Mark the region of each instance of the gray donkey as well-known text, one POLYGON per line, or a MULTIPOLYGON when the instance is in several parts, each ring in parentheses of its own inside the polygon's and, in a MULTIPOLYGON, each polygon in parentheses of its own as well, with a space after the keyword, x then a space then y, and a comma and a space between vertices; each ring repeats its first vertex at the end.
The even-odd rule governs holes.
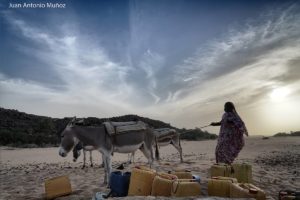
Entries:
MULTIPOLYGON (((61 143, 59 149, 59 156, 66 157, 69 152, 73 149, 76 144, 80 141, 87 145, 92 146, 96 149, 102 153, 102 159, 104 162, 105 175, 104 178, 104 184, 108 184, 110 175, 112 169, 111 164, 111 157, 113 152, 124 153, 131 153, 139 149, 140 149, 148 160, 148 164, 152 164, 153 160, 153 153, 152 144, 156 144, 155 146, 156 150, 157 158, 159 153, 156 138, 154 134, 153 130, 144 123, 140 121, 137 122, 143 125, 143 129, 137 130, 132 130, 129 128, 127 128, 131 126, 123 126, 128 130, 119 133, 116 131, 116 134, 110 134, 113 130, 107 130, 107 126, 103 123, 102 125, 96 127, 94 126, 79 126, 74 124, 76 118, 74 117, 69 123, 66 127, 61 134, 61 143)), ((120 125, 122 123, 117 123, 111 122, 115 130, 117 130, 118 130, 116 125, 120 125)), ((131 124, 131 122, 125 122, 125 124, 131 124)))

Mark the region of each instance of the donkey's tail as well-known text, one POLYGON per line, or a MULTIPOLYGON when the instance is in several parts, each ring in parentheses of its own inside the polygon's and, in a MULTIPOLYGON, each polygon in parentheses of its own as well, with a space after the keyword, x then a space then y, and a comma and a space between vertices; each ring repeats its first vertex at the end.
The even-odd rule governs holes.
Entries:
POLYGON ((159 154, 158 145, 157 138, 155 135, 155 156, 156 160, 159 160, 160 155, 159 154))

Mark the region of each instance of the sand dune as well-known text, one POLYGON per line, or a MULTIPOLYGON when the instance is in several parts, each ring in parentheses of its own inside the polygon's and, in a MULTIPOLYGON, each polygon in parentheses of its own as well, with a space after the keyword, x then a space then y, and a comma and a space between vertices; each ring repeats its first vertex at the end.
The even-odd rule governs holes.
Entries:
MULTIPOLYGON (((58 156, 58 148, 46 148, 24 149, 1 147, 0 182, 0 199, 44 199, 44 180, 61 175, 68 175, 71 181, 72 188, 74 192, 69 196, 58 198, 59 199, 91 199, 96 192, 108 192, 107 188, 102 186, 104 170, 99 167, 101 160, 101 156, 99 152, 94 151, 93 155, 95 166, 81 169, 82 163, 82 157, 78 158, 80 162, 73 163, 71 153, 65 158, 58 156)), ((265 190, 269 199, 277 199, 278 191, 285 188, 290 189, 300 188, 300 173, 299 169, 300 163, 300 137, 271 138, 263 141, 260 137, 246 138, 246 145, 235 162, 244 162, 252 164, 254 184, 265 190)), ((208 171, 210 167, 214 162, 214 149, 216 145, 216 141, 191 141, 193 142, 182 141, 183 152, 184 156, 184 163, 180 163, 179 155, 173 146, 169 146, 161 148, 161 153, 162 161, 154 163, 154 168, 160 171, 168 171, 179 167, 191 170, 193 174, 201 175, 202 196, 207 196, 207 188, 206 184, 209 177, 208 171)), ((139 151, 135 158, 136 163, 125 167, 124 171, 130 171, 132 166, 140 164, 145 164, 146 160, 139 151)), ((113 166, 117 166, 127 160, 127 154, 115 154, 113 158, 113 166)))

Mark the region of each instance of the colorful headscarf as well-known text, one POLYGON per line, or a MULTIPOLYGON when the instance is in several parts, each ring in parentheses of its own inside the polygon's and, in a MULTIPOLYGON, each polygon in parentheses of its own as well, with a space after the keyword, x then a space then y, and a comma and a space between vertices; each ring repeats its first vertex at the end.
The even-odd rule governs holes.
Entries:
POLYGON ((248 131, 245 125, 245 124, 241 118, 238 114, 234 108, 232 111, 233 112, 228 112, 227 114, 228 120, 229 120, 233 123, 234 127, 236 127, 241 134, 244 134, 248 136, 248 131))

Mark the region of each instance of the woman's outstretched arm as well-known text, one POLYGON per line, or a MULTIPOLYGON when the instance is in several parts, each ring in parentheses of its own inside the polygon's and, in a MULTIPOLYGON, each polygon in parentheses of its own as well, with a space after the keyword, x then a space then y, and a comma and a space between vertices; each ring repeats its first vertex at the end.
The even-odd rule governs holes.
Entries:
POLYGON ((209 125, 214 126, 220 126, 221 124, 221 122, 213 122, 209 125))

